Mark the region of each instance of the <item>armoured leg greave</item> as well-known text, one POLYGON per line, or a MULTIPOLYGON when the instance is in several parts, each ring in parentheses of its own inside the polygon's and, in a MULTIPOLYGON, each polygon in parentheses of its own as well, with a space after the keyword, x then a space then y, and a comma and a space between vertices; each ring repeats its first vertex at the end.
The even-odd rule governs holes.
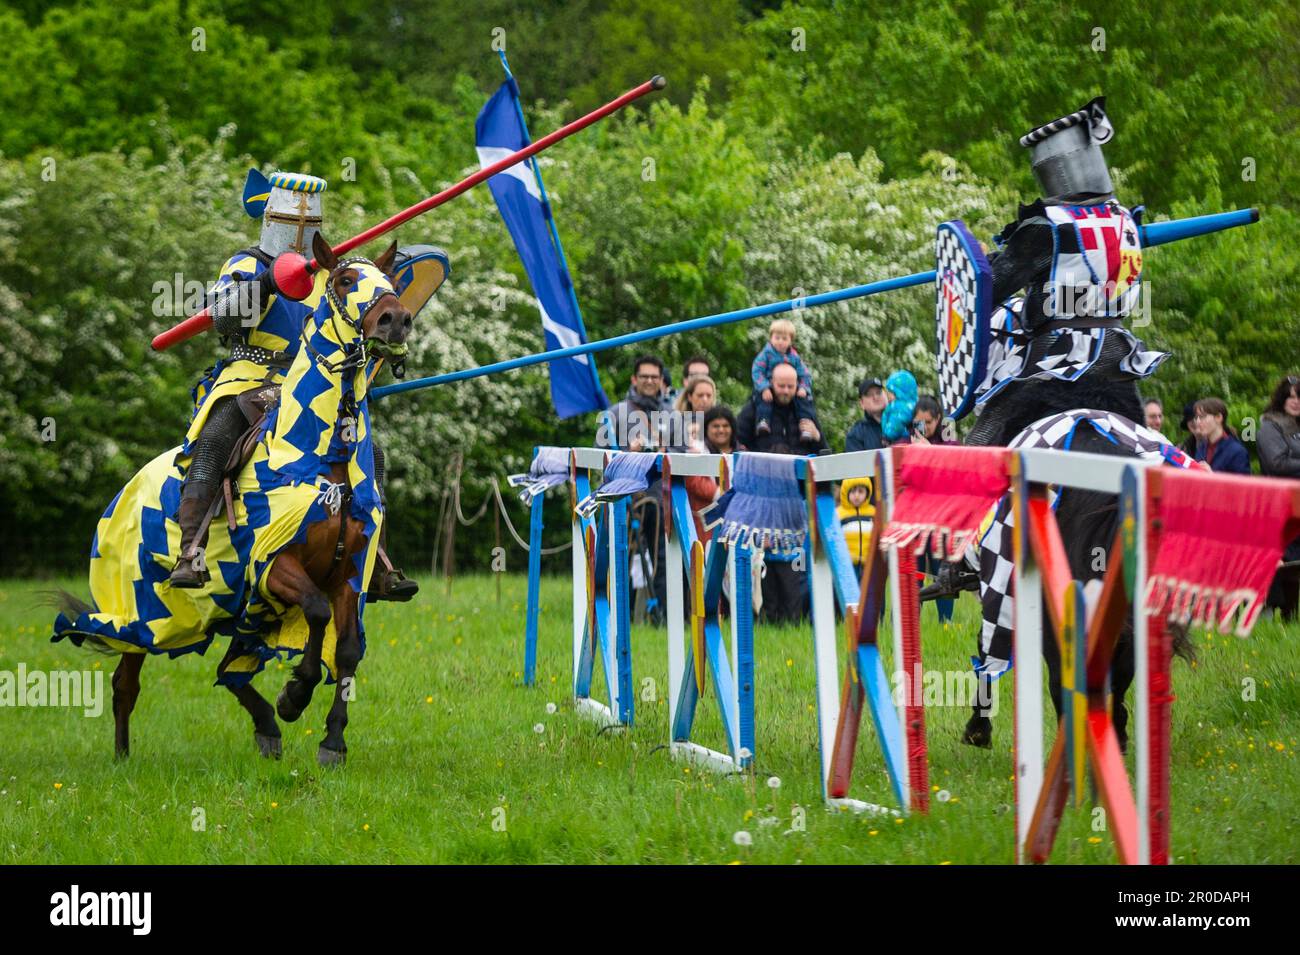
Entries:
POLYGON ((210 498, 220 483, 226 466, 240 437, 247 428, 248 424, 234 397, 226 397, 218 400, 212 409, 192 450, 191 461, 184 485, 183 496, 195 496, 202 494, 210 498))
POLYGON ((180 556, 170 578, 174 587, 190 588, 202 586, 204 574, 201 555, 206 539, 200 541, 198 532, 220 484, 224 470, 239 438, 248 425, 234 397, 224 397, 215 402, 192 450, 191 462, 184 481, 177 519, 181 529, 180 556))
POLYGON ((380 446, 372 440, 372 445, 374 468, 374 478, 381 503, 386 505, 385 482, 385 472, 386 464, 385 455, 380 446))

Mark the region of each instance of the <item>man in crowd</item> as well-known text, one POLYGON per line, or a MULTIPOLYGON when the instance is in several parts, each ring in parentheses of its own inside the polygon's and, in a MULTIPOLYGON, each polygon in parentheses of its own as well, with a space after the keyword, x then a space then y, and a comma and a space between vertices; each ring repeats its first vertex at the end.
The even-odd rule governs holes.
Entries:
MULTIPOLYGON (((646 354, 635 359, 630 387, 626 397, 601 415, 596 441, 597 447, 612 448, 636 452, 665 449, 668 426, 673 412, 663 407, 664 364, 657 356, 646 354)), ((666 578, 663 561, 659 559, 652 568, 647 608, 650 621, 657 626, 663 621, 663 609, 666 603, 666 578)), ((642 517, 633 551, 657 552, 655 546, 645 547, 645 542, 656 541, 661 531, 657 507, 639 508, 642 517)), ((633 503, 647 496, 658 502, 661 497, 661 483, 655 480, 646 491, 633 496, 633 503)), ((641 561, 642 553, 634 552, 629 555, 632 562, 641 561)))
MULTIPOLYGON (((741 445, 748 450, 784 454, 814 454, 828 449, 821 427, 815 419, 799 419, 795 410, 795 397, 798 386, 798 374, 792 365, 782 364, 774 368, 771 378, 773 405, 770 433, 756 437, 757 407, 753 396, 742 410, 738 420, 737 429, 741 445), (808 440, 801 439, 802 430, 813 436, 808 440)), ((808 559, 806 554, 781 554, 768 552, 765 556, 765 569, 762 581, 763 613, 766 620, 777 623, 799 621, 808 613, 808 559)))
POLYGON ((664 379, 664 364, 657 356, 646 354, 635 359, 630 387, 626 397, 602 415, 596 439, 597 447, 635 451, 656 450, 661 446, 661 431, 667 418, 661 397, 661 389, 664 379))
POLYGON ((794 401, 798 388, 798 374, 791 364, 779 364, 773 370, 771 380, 773 403, 770 432, 760 435, 756 434, 757 406, 753 395, 742 409, 738 418, 738 438, 742 447, 751 451, 798 454, 816 454, 830 449, 819 423, 815 418, 799 418, 794 401))
POLYGON ((885 447, 881 419, 886 403, 882 382, 875 378, 868 378, 859 385, 859 405, 863 413, 862 419, 855 423, 846 436, 845 451, 873 450, 885 447))
POLYGON ((683 386, 692 377, 698 375, 711 376, 711 366, 708 359, 704 356, 698 354, 688 358, 684 365, 682 382, 683 386))
POLYGON ((1163 424, 1163 407, 1161 401, 1155 398, 1147 398, 1143 405, 1145 424, 1147 427, 1157 432, 1161 432, 1163 424))

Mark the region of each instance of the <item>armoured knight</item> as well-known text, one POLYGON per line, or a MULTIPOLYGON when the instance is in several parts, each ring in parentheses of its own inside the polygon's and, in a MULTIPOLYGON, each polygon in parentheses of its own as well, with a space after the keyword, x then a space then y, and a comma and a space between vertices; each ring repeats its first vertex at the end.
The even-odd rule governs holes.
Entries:
MULTIPOLYGON (((299 348, 304 320, 315 310, 325 290, 321 281, 302 302, 275 293, 270 267, 275 258, 286 251, 308 256, 314 236, 321 230, 324 180, 304 174, 276 172, 268 178, 253 168, 244 188, 244 209, 251 217, 263 219, 259 242, 228 257, 207 297, 215 329, 232 352, 207 370, 194 389, 195 408, 180 456, 191 458, 185 476, 177 518, 181 530, 180 557, 169 578, 173 587, 190 588, 201 587, 208 573, 202 558, 207 522, 211 518, 223 474, 238 441, 261 410, 278 400, 278 387, 299 348)), ((370 585, 370 599, 409 600, 419 588, 389 563, 381 542, 380 559, 370 585)), ((420 303, 405 302, 414 316, 447 273, 445 255, 441 255, 437 282, 414 283, 408 274, 406 285, 422 284, 420 303)), ((385 460, 382 450, 375 444, 375 476, 382 498, 385 460)), ((423 247, 398 252, 398 269, 413 272, 410 262, 423 247)))
POLYGON ((995 240, 1000 249, 991 254, 994 311, 986 377, 977 389, 978 420, 965 442, 969 445, 1004 445, 1030 423, 1049 414, 1084 407, 1115 412, 1134 420, 1142 420, 1136 381, 1150 375, 1168 355, 1149 350, 1122 325, 1139 304, 1142 261, 1138 224, 1133 213, 1117 201, 1101 147, 1114 135, 1100 96, 1079 110, 1034 129, 1019 140, 1029 150, 1033 172, 1045 196, 1020 208, 1018 217, 995 240))
MULTIPOLYGON (((1107 418, 1106 412, 1140 422, 1141 408, 1136 381, 1150 375, 1169 355, 1148 349, 1122 325, 1139 305, 1142 256, 1137 217, 1117 201, 1101 147, 1114 136, 1100 96, 1079 110, 1030 131, 1019 142, 1030 151, 1031 165, 1044 196, 1020 208, 1018 217, 994 240, 1000 249, 988 256, 992 272, 992 314, 985 376, 974 391, 978 418, 965 444, 1005 446, 1038 420, 1084 408, 1089 416, 1107 418)), ((986 541, 980 552, 980 570, 945 562, 922 598, 947 596, 979 586, 986 605, 977 672, 981 700, 988 700, 992 679, 1009 665, 1010 643, 1003 625, 1009 613, 1004 584, 997 586, 998 551, 986 541)), ((964 742, 987 747, 990 740, 989 713, 978 702, 962 736, 964 742)))

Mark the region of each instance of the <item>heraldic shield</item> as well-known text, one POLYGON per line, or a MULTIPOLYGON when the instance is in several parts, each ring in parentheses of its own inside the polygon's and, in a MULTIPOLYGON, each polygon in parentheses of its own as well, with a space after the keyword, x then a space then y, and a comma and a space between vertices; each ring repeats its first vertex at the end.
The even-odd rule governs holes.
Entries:
POLYGON ((961 220, 952 220, 939 225, 936 238, 936 308, 937 342, 936 364, 940 400, 945 416, 959 420, 975 405, 976 389, 985 377, 989 341, 992 287, 992 269, 978 242, 961 220))

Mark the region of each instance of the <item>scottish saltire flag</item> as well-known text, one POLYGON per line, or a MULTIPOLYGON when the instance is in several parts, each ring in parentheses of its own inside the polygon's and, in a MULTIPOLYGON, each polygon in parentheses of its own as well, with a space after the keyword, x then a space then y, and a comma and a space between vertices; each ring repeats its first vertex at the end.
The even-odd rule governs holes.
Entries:
MULTIPOLYGON (((492 177, 487 181, 532 285, 540 311, 547 349, 570 347, 587 342, 581 314, 551 216, 551 212, 540 177, 531 159, 492 177)), ((516 82, 510 75, 481 111, 476 122, 476 144, 481 166, 486 167, 530 143, 520 110, 516 82)), ((551 399, 561 419, 607 408, 609 403, 600 386, 592 356, 585 355, 550 362, 551 399)))

